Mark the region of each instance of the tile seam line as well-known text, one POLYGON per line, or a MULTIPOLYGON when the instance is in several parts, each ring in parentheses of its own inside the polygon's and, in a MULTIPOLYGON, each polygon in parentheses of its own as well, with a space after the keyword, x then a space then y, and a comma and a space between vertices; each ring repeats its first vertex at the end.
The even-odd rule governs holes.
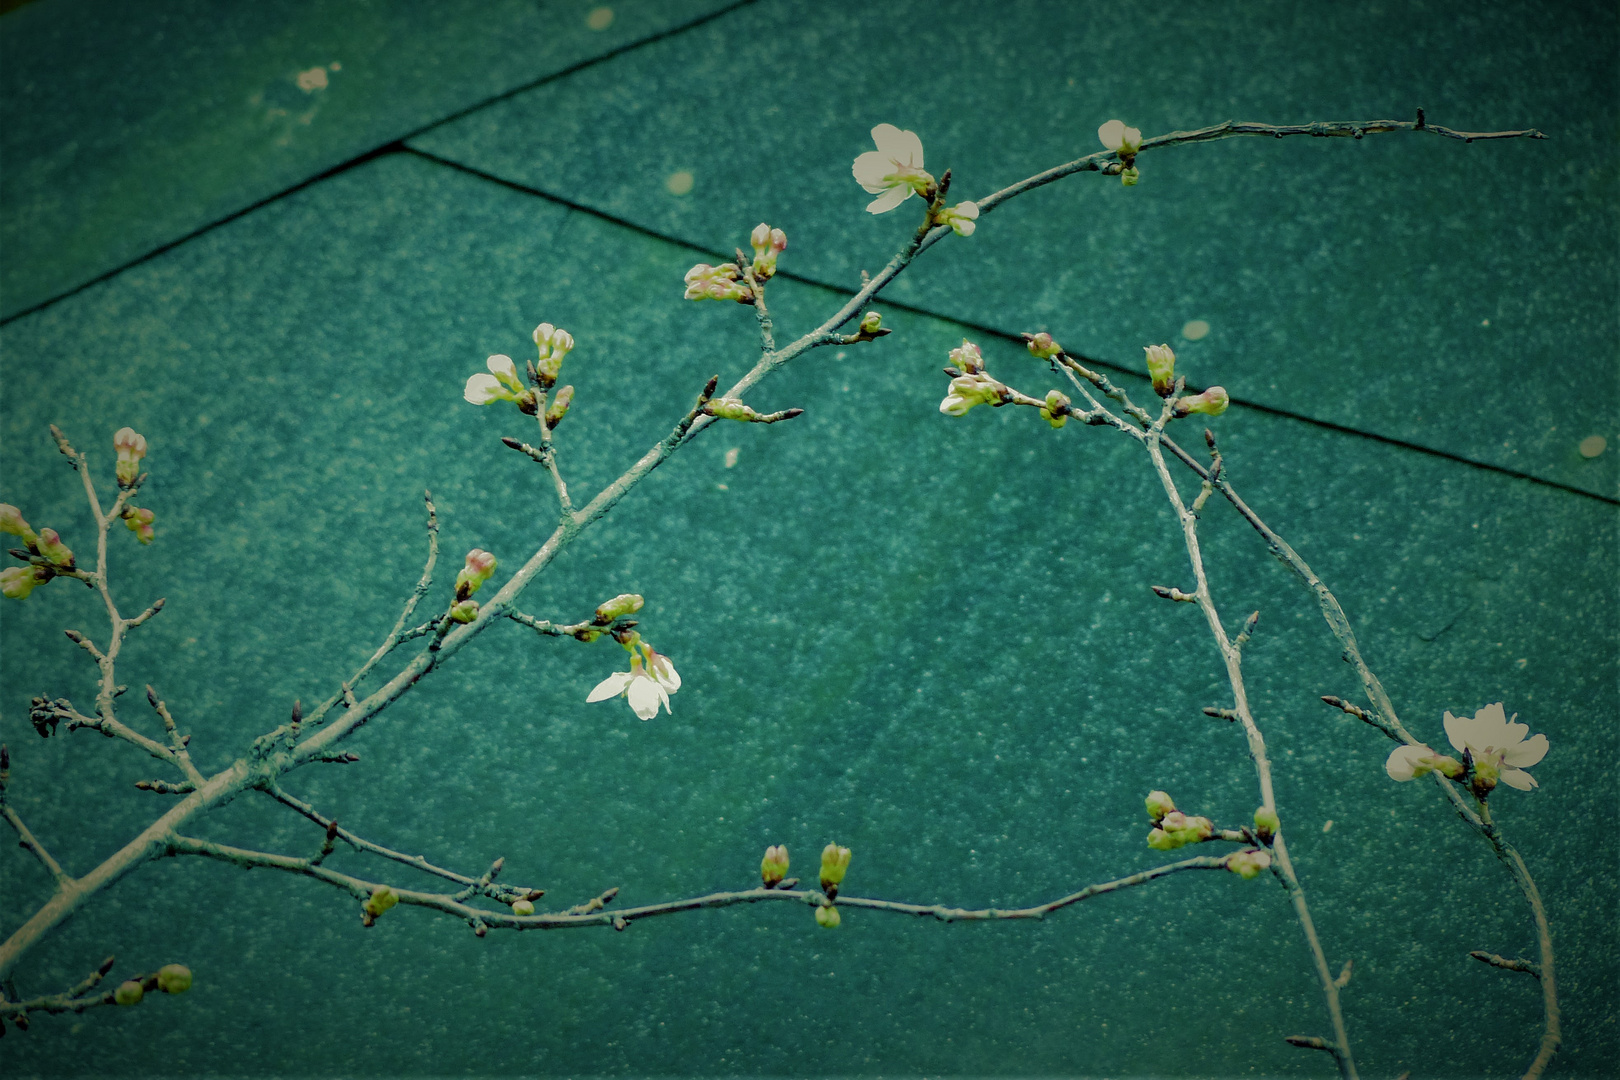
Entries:
MULTIPOLYGON (((1610 504, 1620 507, 1620 499, 1495 464, 1373 432, 1365 431, 1284 409, 1233 397, 1232 404, 1342 434, 1366 439, 1610 504)), ((684 238, 673 236, 540 189, 528 186, 406 144, 399 151, 479 179, 574 210, 635 232, 698 253, 724 259, 732 254, 714 251, 684 238)), ((885 307, 945 322, 1023 347, 1023 340, 1007 331, 887 298, 878 301, 885 307)), ((855 295, 855 290, 780 269, 775 276, 849 296, 855 295)), ((1141 373, 1114 361, 1079 356, 1085 362, 1131 378, 1146 380, 1141 373)))
POLYGON ((684 23, 626 43, 602 54, 588 58, 506 90, 429 122, 205 224, 93 277, 18 311, 0 318, 0 328, 59 303, 266 206, 377 158, 402 150, 406 142, 492 106, 583 70, 694 29, 754 4, 760 0, 738 0, 731 4, 684 23))

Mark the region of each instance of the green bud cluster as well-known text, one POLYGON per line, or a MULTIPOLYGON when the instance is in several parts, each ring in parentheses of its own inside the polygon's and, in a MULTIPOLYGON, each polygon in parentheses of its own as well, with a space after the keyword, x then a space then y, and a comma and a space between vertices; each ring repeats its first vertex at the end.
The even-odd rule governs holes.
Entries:
POLYGON ((837 906, 829 905, 818 906, 815 910, 815 919, 819 926, 829 929, 837 928, 841 923, 841 916, 837 906))
POLYGON ((396 891, 386 884, 377 887, 363 904, 363 910, 367 917, 367 925, 399 902, 399 897, 396 891))
POLYGON ((644 606, 644 598, 638 594, 621 594, 597 606, 594 615, 594 620, 597 625, 606 625, 619 618, 638 612, 644 606))

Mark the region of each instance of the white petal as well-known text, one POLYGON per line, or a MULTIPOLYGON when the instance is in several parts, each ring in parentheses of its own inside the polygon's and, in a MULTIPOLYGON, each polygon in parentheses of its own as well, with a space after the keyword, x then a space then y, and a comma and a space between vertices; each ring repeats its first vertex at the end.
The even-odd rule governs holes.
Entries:
POLYGON ((499 381, 492 375, 478 373, 468 378, 464 391, 464 400, 477 405, 489 404, 501 397, 501 387, 499 381))
POLYGON ((1536 765, 1544 758, 1549 749, 1549 744, 1545 734, 1538 734, 1505 750, 1504 758, 1507 765, 1520 769, 1536 765))
POLYGON ((655 679, 667 692, 672 693, 678 691, 681 685, 681 679, 673 664, 668 657, 658 653, 655 660, 650 669, 655 679))
POLYGON ((655 681, 644 675, 631 679, 626 696, 633 711, 643 720, 649 720, 657 714, 660 700, 667 706, 667 697, 655 681))
POLYGON ((1527 791, 1539 786, 1536 780, 1527 772, 1512 767, 1503 767, 1500 771, 1500 781, 1517 789, 1527 791))
POLYGON ((1121 147, 1126 129, 1122 121, 1116 119, 1107 122, 1099 127, 1097 133, 1100 141, 1106 149, 1117 152, 1121 147))
POLYGON ((891 124, 880 124, 873 128, 871 133, 878 150, 883 156, 901 164, 921 168, 924 164, 923 148, 920 139, 914 132, 902 130, 891 124))
POLYGON ((1386 772, 1393 779, 1401 783, 1415 779, 1415 766, 1418 759, 1432 754, 1432 750, 1425 745, 1401 745, 1392 752, 1386 762, 1386 772))
POLYGON ((972 220, 960 220, 952 222, 952 228, 958 235, 966 237, 972 235, 976 228, 976 223, 972 220))
POLYGON ((595 702, 618 696, 624 692, 627 685, 633 677, 631 672, 616 672, 600 683, 592 690, 587 699, 588 703, 595 702))
POLYGON ((488 357, 487 364, 488 370, 497 377, 504 377, 515 382, 517 378, 517 372, 514 361, 508 356, 503 354, 495 354, 488 357))
POLYGON ((980 216, 980 211, 976 202, 972 201, 965 201, 955 206, 954 211, 958 216, 972 220, 976 220, 980 216))
POLYGON ((1465 738, 1467 719, 1454 716, 1448 710, 1443 715, 1443 726, 1453 747, 1459 752, 1464 752, 1468 750, 1468 745, 1465 738))
POLYGON ((853 162, 852 173, 857 182, 869 193, 878 194, 888 189, 890 185, 883 179, 893 171, 892 163, 886 156, 874 151, 869 151, 858 156, 853 162))
POLYGON ((895 208, 913 194, 913 189, 908 185, 902 184, 889 189, 867 206, 867 212, 875 214, 883 213, 895 208))

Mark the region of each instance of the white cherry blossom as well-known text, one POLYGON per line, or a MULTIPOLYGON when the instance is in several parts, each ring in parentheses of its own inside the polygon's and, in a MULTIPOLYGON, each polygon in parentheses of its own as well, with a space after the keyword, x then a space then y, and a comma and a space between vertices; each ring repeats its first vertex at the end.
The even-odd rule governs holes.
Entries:
POLYGON ((1539 784, 1526 770, 1541 761, 1549 750, 1549 742, 1543 733, 1527 738, 1530 728, 1507 717, 1501 702, 1481 707, 1472 718, 1453 716, 1448 710, 1444 715, 1444 727, 1452 745, 1459 751, 1471 754, 1478 771, 1481 764, 1499 770, 1501 782, 1521 790, 1530 790, 1539 784))
POLYGON ((875 214, 890 211, 915 193, 924 194, 934 180, 924 169, 924 153, 920 139, 916 134, 885 123, 872 128, 871 134, 877 149, 858 155, 852 166, 853 176, 867 192, 880 196, 867 206, 868 212, 875 214))
POLYGON ((645 722, 656 716, 661 703, 667 715, 671 710, 668 697, 680 688, 681 680, 669 657, 659 654, 649 646, 640 645, 642 655, 632 654, 631 671, 614 673, 597 685, 588 696, 587 702, 596 702, 623 695, 637 716, 645 722))

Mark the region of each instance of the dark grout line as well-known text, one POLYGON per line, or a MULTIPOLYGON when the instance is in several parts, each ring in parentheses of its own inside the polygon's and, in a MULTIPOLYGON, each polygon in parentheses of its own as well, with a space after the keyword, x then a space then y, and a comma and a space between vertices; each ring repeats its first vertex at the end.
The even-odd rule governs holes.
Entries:
MULTIPOLYGON (((1557 481, 1415 443, 1353 428, 1284 409, 1234 397, 1231 404, 1331 431, 1367 439, 1619 506, 1620 498, 1606 496, 1557 481)), ((522 184, 415 147, 404 146, 402 152, 479 179, 583 213, 653 239, 724 260, 733 253, 710 250, 683 238, 667 234, 528 185, 522 184)), ((932 311, 925 308, 885 298, 879 302, 885 307, 950 323, 1023 347, 1024 342, 1017 336, 997 328, 932 311)), ((775 276, 852 297, 856 290, 818 280, 790 271, 778 270, 775 276)), ((1143 373, 1114 361, 1076 355, 1086 364, 1145 381, 1143 373)))
POLYGON ((419 127, 297 183, 195 229, 103 273, 26 308, 0 318, 0 327, 42 310, 166 253, 181 245, 315 184, 381 157, 404 150, 406 142, 488 107, 624 54, 696 28, 752 4, 758 0, 738 0, 733 3, 690 21, 624 44, 610 51, 581 61, 497 94, 419 127))

